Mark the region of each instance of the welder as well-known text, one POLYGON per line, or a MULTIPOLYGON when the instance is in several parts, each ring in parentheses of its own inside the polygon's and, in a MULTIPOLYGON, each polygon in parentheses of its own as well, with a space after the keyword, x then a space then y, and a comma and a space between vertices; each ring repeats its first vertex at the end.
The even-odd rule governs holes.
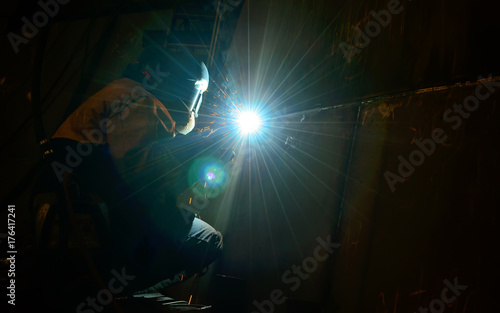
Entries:
POLYGON ((185 178, 180 175, 186 157, 193 153, 193 147, 184 145, 182 141, 193 135, 199 110, 209 83, 209 77, 206 65, 196 60, 188 53, 168 52, 160 46, 146 47, 136 62, 128 66, 122 78, 112 82, 86 100, 70 115, 53 135, 52 140, 56 157, 52 167, 59 178, 67 171, 76 176, 82 185, 98 193, 106 202, 110 210, 110 223, 112 227, 112 263, 117 272, 124 267, 131 280, 125 286, 124 293, 136 293, 149 287, 148 291, 163 289, 178 280, 178 273, 188 276, 198 272, 220 256, 222 249, 222 235, 211 226, 191 213, 178 208, 175 203, 179 192, 179 182, 185 178))

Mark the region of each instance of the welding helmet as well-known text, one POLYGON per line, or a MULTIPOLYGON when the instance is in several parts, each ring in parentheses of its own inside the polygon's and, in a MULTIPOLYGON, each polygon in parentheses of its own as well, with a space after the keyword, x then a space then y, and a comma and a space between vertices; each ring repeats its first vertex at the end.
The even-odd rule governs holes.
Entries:
POLYGON ((182 90, 182 92, 174 92, 176 99, 171 101, 176 102, 179 107, 178 101, 182 102, 184 107, 181 111, 185 108, 188 114, 188 118, 187 123, 181 116, 177 116, 178 120, 176 126, 176 131, 181 134, 185 135, 191 131, 195 125, 195 120, 198 116, 198 112, 201 106, 203 99, 203 93, 208 89, 209 76, 208 71, 204 63, 200 62, 194 66, 194 70, 186 73, 180 76, 180 85, 178 90, 182 90))
POLYGON ((145 86, 147 90, 163 103, 176 123, 176 133, 186 135, 195 127, 195 121, 203 100, 203 93, 207 90, 209 82, 209 74, 207 68, 204 63, 197 60, 186 50, 172 52, 157 46, 153 46, 145 49, 140 55, 136 64, 135 72, 139 72, 140 82, 145 86))

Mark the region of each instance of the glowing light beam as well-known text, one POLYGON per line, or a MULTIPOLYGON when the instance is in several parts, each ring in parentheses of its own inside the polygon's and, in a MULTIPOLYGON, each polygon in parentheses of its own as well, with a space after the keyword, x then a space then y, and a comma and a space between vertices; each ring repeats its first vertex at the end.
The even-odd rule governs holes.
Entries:
POLYGON ((250 134, 255 132, 260 128, 261 124, 261 120, 259 116, 254 112, 250 111, 242 111, 238 116, 237 120, 240 132, 244 134, 250 134))

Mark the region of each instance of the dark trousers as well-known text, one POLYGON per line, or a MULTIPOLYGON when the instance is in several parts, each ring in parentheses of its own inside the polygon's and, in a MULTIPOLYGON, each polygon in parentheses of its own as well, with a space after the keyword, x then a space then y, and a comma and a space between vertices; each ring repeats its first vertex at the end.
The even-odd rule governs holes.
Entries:
POLYGON ((183 270, 188 276, 198 272, 218 258, 222 251, 222 235, 207 223, 175 207, 176 194, 170 190, 151 192, 151 189, 137 190, 131 189, 122 179, 123 175, 116 170, 107 146, 103 145, 84 144, 67 139, 55 138, 53 142, 56 162, 72 169, 84 192, 94 192, 103 198, 109 208, 111 232, 111 245, 107 254, 109 258, 106 262, 108 270, 103 273, 104 281, 116 279, 117 273, 126 274, 121 280, 121 286, 116 282, 116 289, 122 294, 128 294, 143 290, 162 281, 163 288, 175 281, 175 275, 183 270), (78 155, 74 155, 74 150, 78 153, 84 151, 78 155))

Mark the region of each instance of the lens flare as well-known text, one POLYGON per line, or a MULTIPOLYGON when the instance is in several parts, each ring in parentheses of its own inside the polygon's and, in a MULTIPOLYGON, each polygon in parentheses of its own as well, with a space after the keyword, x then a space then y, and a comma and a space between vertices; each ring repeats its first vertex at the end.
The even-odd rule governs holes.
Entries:
POLYGON ((214 198, 221 194, 227 187, 230 180, 230 176, 226 168, 215 159, 210 157, 196 159, 191 166, 188 173, 188 183, 194 187, 193 191, 200 199, 207 198, 214 198), (194 183, 198 181, 198 185, 194 183))
POLYGON ((255 132, 259 129, 261 125, 261 121, 259 117, 255 112, 249 111, 244 111, 239 114, 238 119, 238 124, 240 131, 244 134, 250 134, 255 132))
POLYGON ((216 178, 214 173, 210 172, 208 172, 207 175, 206 174, 208 180, 211 181, 215 179, 216 178))

